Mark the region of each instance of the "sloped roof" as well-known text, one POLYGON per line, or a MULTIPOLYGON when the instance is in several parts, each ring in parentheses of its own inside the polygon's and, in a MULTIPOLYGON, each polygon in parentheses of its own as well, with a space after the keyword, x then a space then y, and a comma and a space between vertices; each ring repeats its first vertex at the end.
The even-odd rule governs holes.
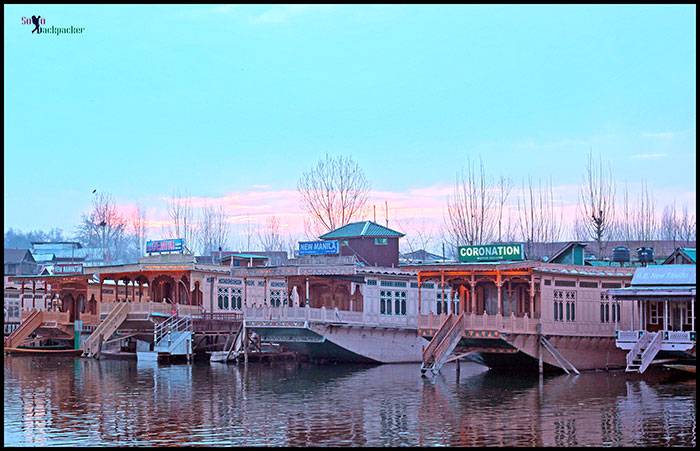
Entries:
POLYGON ((634 275, 631 283, 632 287, 637 287, 641 285, 690 285, 695 286, 696 282, 696 266, 687 264, 677 264, 673 265, 653 265, 645 267, 637 268, 634 275))
POLYGON ((28 260, 33 263, 34 259, 28 249, 4 249, 4 264, 15 264, 20 263, 25 260, 28 253, 29 255, 28 260))
POLYGON ((401 253, 400 257, 407 260, 435 261, 442 261, 446 259, 442 256, 431 253, 423 249, 421 249, 416 251, 402 254, 401 253))
POLYGON ((320 239, 357 238, 358 237, 394 237, 399 238, 406 235, 388 228, 371 221, 363 221, 348 224, 320 236, 320 239))
POLYGON ((696 263, 696 248, 677 248, 674 252, 665 259, 663 263, 666 264, 670 263, 674 260, 677 255, 683 255, 687 259, 693 263, 696 263))

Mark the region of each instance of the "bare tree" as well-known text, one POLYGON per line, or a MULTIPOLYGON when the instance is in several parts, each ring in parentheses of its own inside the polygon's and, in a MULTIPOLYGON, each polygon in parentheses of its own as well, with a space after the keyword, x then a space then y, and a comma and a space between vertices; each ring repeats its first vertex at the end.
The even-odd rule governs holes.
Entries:
POLYGON ((316 236, 347 224, 361 215, 366 205, 369 194, 370 185, 359 165, 350 157, 341 156, 333 157, 326 154, 325 158, 320 160, 308 171, 303 173, 297 183, 297 187, 302 199, 302 205, 309 216, 310 225, 316 236))
POLYGON ((667 205, 664 209, 659 228, 659 238, 663 240, 668 240, 673 242, 675 248, 675 244, 679 239, 680 234, 679 219, 676 210, 675 201, 671 205, 667 205))
POLYGON ((494 226, 497 221, 497 211, 493 208, 497 200, 490 181, 486 177, 483 164, 480 158, 478 172, 472 165, 470 160, 467 161, 467 168, 457 174, 453 195, 447 198, 447 215, 445 222, 448 238, 453 245, 473 245, 484 244, 492 239, 494 226))
POLYGON ((603 171, 603 165, 601 157, 596 167, 591 153, 589 153, 584 182, 580 190, 579 207, 583 225, 587 231, 590 238, 597 242, 599 252, 604 255, 604 242, 609 241, 615 218, 615 186, 610 165, 607 171, 603 171))
POLYGON ((284 244, 280 234, 280 222, 278 217, 275 216, 271 216, 267 218, 266 222, 261 231, 258 232, 258 241, 261 248, 265 251, 274 251, 283 250, 284 244))
POLYGON ((533 243, 545 243, 559 241, 562 232, 563 212, 555 203, 551 178, 548 185, 543 186, 541 180, 538 180, 536 188, 533 184, 532 179, 528 178, 527 188, 523 183, 518 202, 518 212, 520 233, 523 240, 526 244, 526 253, 533 256, 533 243))
POLYGON ((81 223, 78 227, 76 234, 78 240, 90 247, 97 247, 103 249, 105 262, 109 262, 126 257, 127 241, 126 233, 127 221, 119 213, 116 205, 109 194, 103 193, 97 193, 93 200, 92 210, 87 214, 83 214, 81 223))
POLYGON ((512 188, 511 180, 500 175, 497 185, 497 205, 498 209, 497 230, 497 242, 503 242, 504 235, 506 238, 511 234, 510 223, 510 217, 507 218, 507 222, 505 231, 503 225, 503 217, 504 209, 512 188))
POLYGON ((413 253, 422 250, 427 251, 433 244, 435 240, 435 235, 433 229, 428 222, 424 219, 417 221, 409 219, 398 219, 397 217, 396 222, 400 230, 406 231, 406 234, 402 240, 401 244, 403 251, 402 253, 413 253))
POLYGON ((687 205, 684 205, 683 209, 682 214, 678 219, 678 235, 679 239, 684 245, 688 245, 696 241, 696 219, 695 214, 689 214, 687 205))
POLYGON ((655 211, 655 201, 652 193, 650 193, 646 180, 642 180, 641 190, 638 203, 635 207, 635 211, 631 216, 632 221, 630 225, 631 235, 634 240, 645 241, 653 240, 657 237, 658 231, 658 226, 655 211))
POLYGON ((145 209, 139 204, 138 204, 135 212, 131 219, 131 230, 134 240, 134 244, 137 250, 137 254, 140 256, 144 254, 146 243, 146 216, 145 209))
POLYGON ((203 255, 211 255, 214 248, 215 212, 213 206, 203 206, 200 210, 199 220, 196 229, 196 244, 200 254, 203 255))
POLYGON ((193 211, 191 207, 191 196, 182 194, 178 191, 168 200, 168 214, 171 221, 169 229, 169 234, 171 238, 184 238, 185 242, 185 246, 191 246, 194 248, 196 244, 195 240, 196 234, 195 226, 193 218, 193 211))
POLYGON ((221 205, 215 209, 214 213, 213 228, 213 242, 215 249, 222 250, 226 248, 228 244, 230 229, 228 221, 228 215, 223 205, 221 205))

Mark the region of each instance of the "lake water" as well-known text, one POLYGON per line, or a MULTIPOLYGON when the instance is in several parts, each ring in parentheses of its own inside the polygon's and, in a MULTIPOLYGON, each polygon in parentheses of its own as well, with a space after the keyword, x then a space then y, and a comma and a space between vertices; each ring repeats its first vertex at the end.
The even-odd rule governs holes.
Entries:
POLYGON ((447 365, 434 380, 420 378, 418 364, 369 366, 284 363, 235 365, 201 363, 170 365, 74 358, 6 356, 4 362, 4 446, 171 445, 256 445, 327 446, 331 445, 572 446, 696 446, 696 379, 678 379, 669 371, 633 376, 620 372, 544 377, 496 373, 473 363, 462 363, 459 379, 454 364, 447 365))

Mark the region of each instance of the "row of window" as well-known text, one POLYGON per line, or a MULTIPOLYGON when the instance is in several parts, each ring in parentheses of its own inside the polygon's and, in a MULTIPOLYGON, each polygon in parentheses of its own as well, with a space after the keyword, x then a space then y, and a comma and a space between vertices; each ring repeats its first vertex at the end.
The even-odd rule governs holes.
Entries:
POLYGON ((382 290, 380 293, 380 314, 387 315, 406 315, 406 291, 398 291, 382 290), (392 305, 393 307, 393 314, 392 311, 392 305))
POLYGON ((616 323, 620 322, 620 304, 616 303, 602 302, 600 305, 600 317, 601 323, 607 323, 611 322, 616 323))
POLYGON ((223 288, 219 287, 218 290, 218 306, 220 310, 238 310, 242 309, 242 294, 240 288, 223 288))
POLYGON ((565 301, 555 301, 553 305, 554 305, 554 321, 562 321, 571 322, 575 321, 575 313, 576 311, 575 306, 575 302, 571 301, 563 302, 565 301))
MULTIPOLYGON (((576 281, 566 280, 554 280, 554 286, 559 287, 577 287, 576 281)), ((581 288, 599 288, 599 283, 596 281, 579 281, 578 286, 581 288)), ((616 282, 602 282, 601 287, 605 289, 612 288, 621 288, 623 284, 616 282)), ((551 279, 544 279, 544 286, 551 286, 551 279)))

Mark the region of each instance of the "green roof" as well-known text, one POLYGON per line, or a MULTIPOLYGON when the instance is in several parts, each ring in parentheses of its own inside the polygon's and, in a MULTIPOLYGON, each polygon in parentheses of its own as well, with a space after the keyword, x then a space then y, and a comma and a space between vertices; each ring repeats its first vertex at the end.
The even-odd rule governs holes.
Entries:
POLYGON ((252 258, 255 259, 268 259, 269 257, 261 255, 248 254, 242 253, 236 253, 234 254, 230 254, 223 257, 222 260, 225 260, 231 257, 241 258, 248 259, 252 258))
POLYGON ((371 221, 362 221, 348 224, 320 236, 319 239, 334 239, 345 238, 368 237, 390 237, 395 238, 403 237, 404 234, 380 225, 371 221))
POLYGON ((696 263, 696 248, 682 248, 682 252, 694 263, 696 263))

